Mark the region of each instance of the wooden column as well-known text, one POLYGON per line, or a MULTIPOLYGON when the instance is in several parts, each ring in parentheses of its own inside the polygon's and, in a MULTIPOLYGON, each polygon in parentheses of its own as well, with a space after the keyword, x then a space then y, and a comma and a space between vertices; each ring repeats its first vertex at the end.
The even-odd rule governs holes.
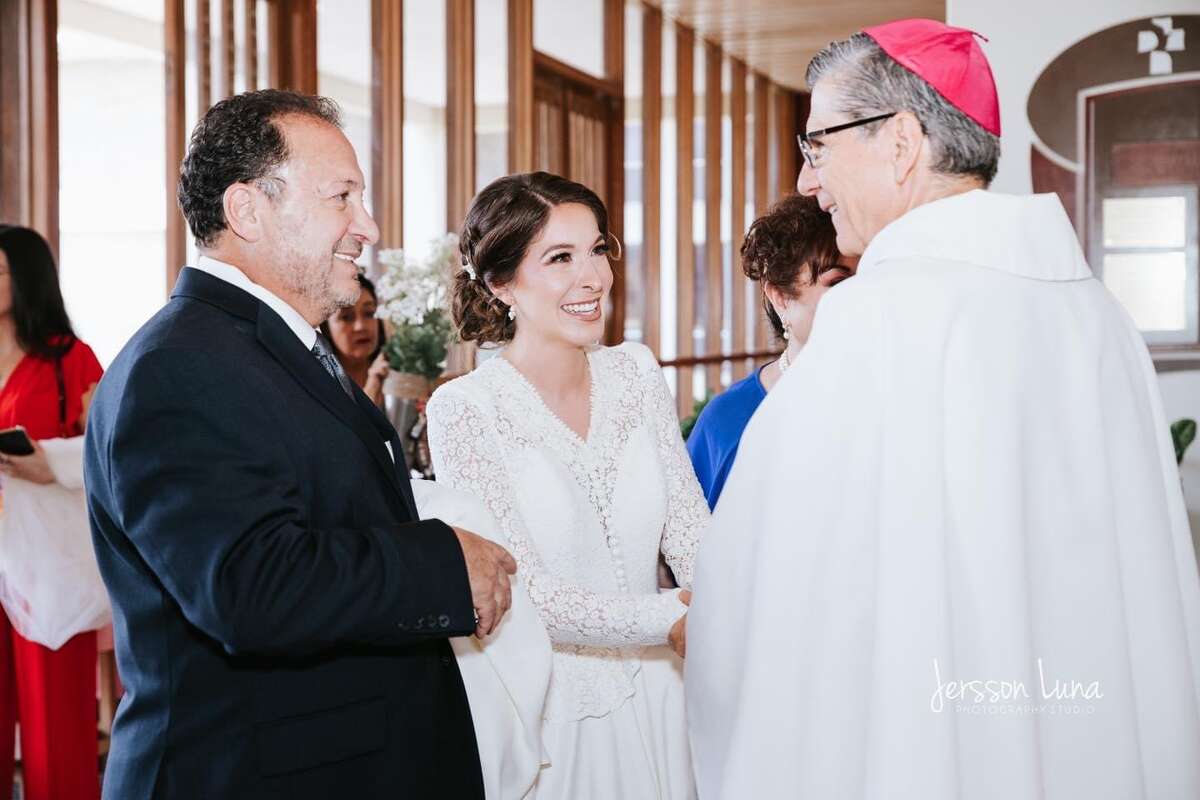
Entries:
MULTIPOLYGON (((610 122, 606 127, 607 143, 609 228, 612 235, 624 246, 625 168, 624 143, 625 126, 624 41, 625 36, 624 15, 624 0, 604 0, 604 46, 605 76, 618 90, 611 100, 610 122)), ((606 321, 605 342, 610 345, 618 344, 624 340, 626 309, 626 280, 624 267, 619 262, 613 270, 614 280, 610 295, 612 307, 606 321)))
POLYGON ((372 0, 372 166, 372 195, 373 215, 380 229, 380 246, 390 248, 403 247, 403 3, 392 0, 372 0))
MULTIPOLYGON (((677 144, 677 167, 676 186, 677 208, 677 272, 676 281, 677 331, 677 358, 686 358, 694 355, 695 279, 695 254, 693 238, 694 158, 694 35, 691 29, 679 25, 676 30, 676 93, 675 97, 677 144)), ((676 370, 676 399, 681 418, 690 415, 693 404, 692 366, 683 366, 676 370)))
POLYGON ((27 146, 25 129, 28 114, 23 108, 25 92, 22 63, 27 56, 22 52, 25 29, 23 3, 0 2, 0 141, 3 145, 0 149, 0 220, 24 221, 26 215, 25 208, 27 179, 23 174, 30 161, 24 152, 27 146))
POLYGON ((59 254, 60 221, 59 216, 59 115, 57 39, 58 33, 57 3, 34 1, 29 6, 29 88, 30 132, 29 153, 30 157, 29 224, 45 236, 57 261, 59 254))
POLYGON ((258 88, 258 54, 257 31, 258 24, 256 0, 244 0, 244 12, 245 24, 243 44, 245 77, 247 90, 252 91, 258 88))
POLYGON ((197 71, 197 118, 202 118, 212 103, 211 69, 211 25, 209 0, 196 0, 196 23, 194 48, 196 53, 197 71))
POLYGON ((0 221, 19 224, 35 229, 45 237, 57 259, 59 247, 59 204, 57 3, 34 0, 3 0, 0 4, 0 143, 0 221))
POLYGON ((534 166, 534 92, 533 39, 533 0, 508 0, 508 166, 511 173, 530 172, 534 166))
MULTIPOLYGON (((811 109, 811 93, 803 91, 792 91, 794 102, 794 115, 793 119, 794 131, 793 141, 795 136, 805 131, 807 122, 811 109)), ((798 143, 794 158, 798 175, 799 169, 802 165, 802 155, 798 151, 798 143)))
POLYGON ((777 84, 774 88, 776 133, 775 140, 778 157, 777 185, 775 189, 777 198, 782 198, 795 192, 797 179, 796 158, 797 151, 795 114, 796 110, 795 93, 777 84))
POLYGON ((447 230, 459 230, 474 194, 475 174, 474 37, 474 0, 446 0, 447 62, 447 230))
MULTIPOLYGON (((740 252, 747 227, 745 218, 746 188, 746 121, 747 105, 745 64, 737 59, 731 59, 731 195, 732 217, 731 222, 732 274, 731 287, 732 291, 731 350, 736 353, 746 352, 746 290, 748 281, 742 270, 740 252)), ((732 363, 732 378, 735 382, 747 374, 747 361, 739 360, 732 363)))
POLYGON ((268 53, 270 86, 274 88, 289 89, 308 94, 315 94, 317 90, 316 19, 316 0, 273 0, 268 5, 268 53))
MULTIPOLYGON (((770 204, 768 181, 769 171, 769 144, 770 140, 768 103, 769 83, 763 74, 755 73, 753 103, 754 113, 754 213, 756 218, 764 216, 770 204)), ((765 314, 760 310, 763 296, 761 286, 756 289, 754 340, 752 351, 762 351, 767 347, 769 335, 765 314)))
MULTIPOLYGON (((721 162, 723 95, 722 77, 723 53, 718 45, 706 41, 705 46, 705 246, 707 314, 705 328, 705 354, 719 354, 723 349, 721 334, 723 326, 723 250, 721 237, 722 187, 723 166, 721 162)), ((711 363, 706 368, 706 386, 708 391, 714 394, 721 392, 721 363, 711 363)))
POLYGON ((186 261, 186 246, 187 226, 177 201, 177 194, 181 162, 184 158, 187 134, 186 127, 186 37, 184 0, 165 0, 164 5, 165 124, 165 152, 166 254, 167 292, 169 296, 186 261))
POLYGON ((645 281, 645 308, 643 326, 643 341, 657 357, 661 356, 660 311, 661 305, 660 263, 661 259, 661 137, 662 99, 662 11, 647 4, 643 9, 642 72, 643 242, 643 265, 645 281))
POLYGON ((754 213, 756 218, 765 214, 770 203, 768 183, 769 169, 769 144, 770 140, 769 121, 769 82, 763 74, 755 73, 754 78, 753 108, 754 124, 754 140, 753 145, 755 154, 753 194, 754 198, 754 213))
POLYGON ((222 46, 221 83, 218 89, 218 99, 232 96, 235 92, 235 70, 237 46, 235 35, 234 4, 236 0, 221 0, 221 42, 222 46))

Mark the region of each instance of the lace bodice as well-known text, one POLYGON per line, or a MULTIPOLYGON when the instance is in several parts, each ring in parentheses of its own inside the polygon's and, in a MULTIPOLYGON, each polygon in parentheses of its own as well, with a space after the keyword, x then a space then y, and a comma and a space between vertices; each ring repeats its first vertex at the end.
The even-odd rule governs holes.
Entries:
POLYGON ((575 718, 605 714, 630 695, 640 646, 666 643, 669 628, 686 610, 675 593, 657 591, 657 557, 661 550, 681 586, 690 587, 698 535, 708 518, 708 509, 688 459, 663 375, 648 348, 629 343, 616 347, 590 350, 591 418, 586 442, 553 414, 522 375, 502 357, 490 359, 473 372, 440 387, 428 403, 429 439, 437 479, 480 496, 495 516, 520 567, 520 575, 555 646, 555 664, 548 715, 575 718))

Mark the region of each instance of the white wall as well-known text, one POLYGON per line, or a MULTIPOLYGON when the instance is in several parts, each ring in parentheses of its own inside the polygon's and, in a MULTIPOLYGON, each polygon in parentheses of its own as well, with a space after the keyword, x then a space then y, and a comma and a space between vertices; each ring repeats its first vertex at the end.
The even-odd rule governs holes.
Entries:
MULTIPOLYGON (((1026 109, 1029 92, 1040 73, 1055 57, 1072 44, 1096 32, 1124 22, 1155 16, 1198 13, 1200 0, 1053 0, 1008 0, 1000 5, 992 0, 947 0, 947 23, 970 29, 989 38, 984 46, 996 80, 1001 104, 1002 156, 994 190, 1022 194, 1031 192, 1030 151, 1033 135, 1026 109)), ((1200 372, 1161 373, 1159 380, 1168 421, 1188 416, 1200 421, 1200 372)), ((1195 541, 1200 530, 1200 443, 1187 454, 1181 472, 1195 541)), ((1189 47, 1200 47, 1200 42, 1187 42, 1189 47)))

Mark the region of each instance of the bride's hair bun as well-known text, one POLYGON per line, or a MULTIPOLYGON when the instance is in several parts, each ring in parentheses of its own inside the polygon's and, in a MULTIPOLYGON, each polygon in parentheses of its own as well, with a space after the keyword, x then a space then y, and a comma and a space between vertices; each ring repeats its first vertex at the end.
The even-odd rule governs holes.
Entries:
POLYGON ((599 231, 607 239, 609 235, 607 210, 597 195, 586 186, 545 171, 506 176, 493 181, 476 196, 467 214, 460 236, 459 244, 463 267, 455 276, 451 291, 451 315, 461 340, 483 343, 503 343, 512 339, 516 323, 508 317, 508 307, 493 294, 492 288, 502 286, 512 280, 531 243, 538 237, 546 224, 552 208, 565 203, 577 203, 587 206, 594 214, 599 231))

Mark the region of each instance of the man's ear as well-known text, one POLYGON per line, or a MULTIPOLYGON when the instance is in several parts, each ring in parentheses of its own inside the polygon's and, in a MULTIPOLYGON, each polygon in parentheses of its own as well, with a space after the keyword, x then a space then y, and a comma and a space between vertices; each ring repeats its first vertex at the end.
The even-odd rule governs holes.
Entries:
POLYGON ((247 183, 235 183, 227 187, 223 196, 223 208, 228 229, 236 236, 248 242, 257 242, 263 237, 262 222, 262 204, 268 200, 259 189, 247 183))
POLYGON ((904 183, 916 167, 927 139, 920 122, 911 112, 902 111, 888 121, 888 126, 892 129, 891 156, 896 184, 904 183))

